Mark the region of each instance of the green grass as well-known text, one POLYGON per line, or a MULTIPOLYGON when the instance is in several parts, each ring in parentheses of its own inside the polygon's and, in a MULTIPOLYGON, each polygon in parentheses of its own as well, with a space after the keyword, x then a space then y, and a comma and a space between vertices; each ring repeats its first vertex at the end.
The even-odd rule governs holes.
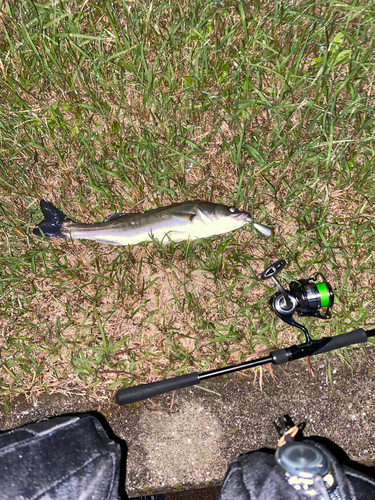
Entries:
POLYGON ((1 363, 0 393, 5 397, 23 393, 30 395, 45 391, 93 394, 102 401, 118 387, 226 365, 246 359, 256 350, 290 345, 301 339, 297 332, 284 326, 270 311, 267 298, 275 289, 258 279, 264 268, 281 257, 289 262, 282 276, 284 283, 322 271, 336 291, 334 317, 328 322, 309 319, 306 323, 315 337, 346 332, 361 326, 374 327, 374 299, 375 95, 374 91, 375 9, 372 1, 233 2, 96 1, 4 2, 0 16, 0 197, 1 219, 0 285, 1 363), (99 221, 111 212, 138 211, 194 198, 236 205, 254 214, 254 219, 276 228, 271 242, 249 229, 214 239, 163 247, 157 243, 122 249, 90 242, 48 241, 34 237, 31 228, 40 221, 39 199, 48 199, 80 221, 99 221))

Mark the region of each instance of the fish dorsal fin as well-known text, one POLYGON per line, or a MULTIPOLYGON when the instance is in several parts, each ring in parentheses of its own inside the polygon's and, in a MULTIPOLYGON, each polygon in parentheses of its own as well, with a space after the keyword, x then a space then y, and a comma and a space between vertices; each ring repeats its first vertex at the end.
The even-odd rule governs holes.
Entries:
POLYGON ((104 222, 108 222, 112 220, 128 216, 129 215, 131 215, 127 213, 114 213, 108 216, 104 219, 104 222))

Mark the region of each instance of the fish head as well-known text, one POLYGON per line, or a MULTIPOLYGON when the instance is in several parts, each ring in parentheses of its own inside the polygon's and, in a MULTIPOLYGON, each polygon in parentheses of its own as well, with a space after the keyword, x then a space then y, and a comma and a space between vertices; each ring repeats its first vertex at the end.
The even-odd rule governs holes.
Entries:
POLYGON ((271 229, 266 226, 254 222, 251 217, 249 213, 240 210, 232 206, 217 205, 216 212, 217 216, 221 218, 230 218, 233 225, 235 225, 239 228, 246 224, 252 224, 254 228, 260 232, 267 237, 271 235, 272 233, 271 229))
POLYGON ((252 223, 251 216, 246 212, 240 210, 232 206, 220 205, 216 205, 215 210, 215 214, 217 218, 222 219, 227 219, 229 225, 231 222, 236 225, 242 226, 248 223, 252 223))

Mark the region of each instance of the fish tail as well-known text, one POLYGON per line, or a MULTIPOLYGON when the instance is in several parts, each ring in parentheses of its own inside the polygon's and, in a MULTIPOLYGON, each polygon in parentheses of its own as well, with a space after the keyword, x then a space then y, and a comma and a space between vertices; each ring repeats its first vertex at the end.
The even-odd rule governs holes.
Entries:
POLYGON ((62 232, 63 224, 65 220, 68 220, 65 214, 51 203, 45 200, 41 200, 40 205, 43 214, 45 219, 33 229, 33 233, 37 236, 44 236, 50 238, 61 238, 66 239, 69 237, 62 232))

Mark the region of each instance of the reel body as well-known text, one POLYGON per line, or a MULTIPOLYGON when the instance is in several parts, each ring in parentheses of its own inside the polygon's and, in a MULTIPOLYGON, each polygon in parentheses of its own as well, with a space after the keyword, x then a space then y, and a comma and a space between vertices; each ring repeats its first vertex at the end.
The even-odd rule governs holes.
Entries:
POLYGON ((284 268, 287 263, 283 260, 279 260, 264 270, 261 276, 262 280, 272 279, 279 291, 271 297, 270 302, 271 306, 280 319, 289 324, 302 330, 306 337, 306 342, 312 342, 307 329, 293 319, 293 314, 296 313, 300 316, 313 316, 322 319, 327 319, 331 317, 330 310, 334 302, 334 294, 330 285, 326 280, 322 273, 318 273, 313 278, 292 281, 289 286, 290 290, 286 290, 276 278, 276 277, 284 268), (326 308, 325 315, 320 312, 321 308, 326 308), (321 281, 317 282, 320 275, 321 281))

